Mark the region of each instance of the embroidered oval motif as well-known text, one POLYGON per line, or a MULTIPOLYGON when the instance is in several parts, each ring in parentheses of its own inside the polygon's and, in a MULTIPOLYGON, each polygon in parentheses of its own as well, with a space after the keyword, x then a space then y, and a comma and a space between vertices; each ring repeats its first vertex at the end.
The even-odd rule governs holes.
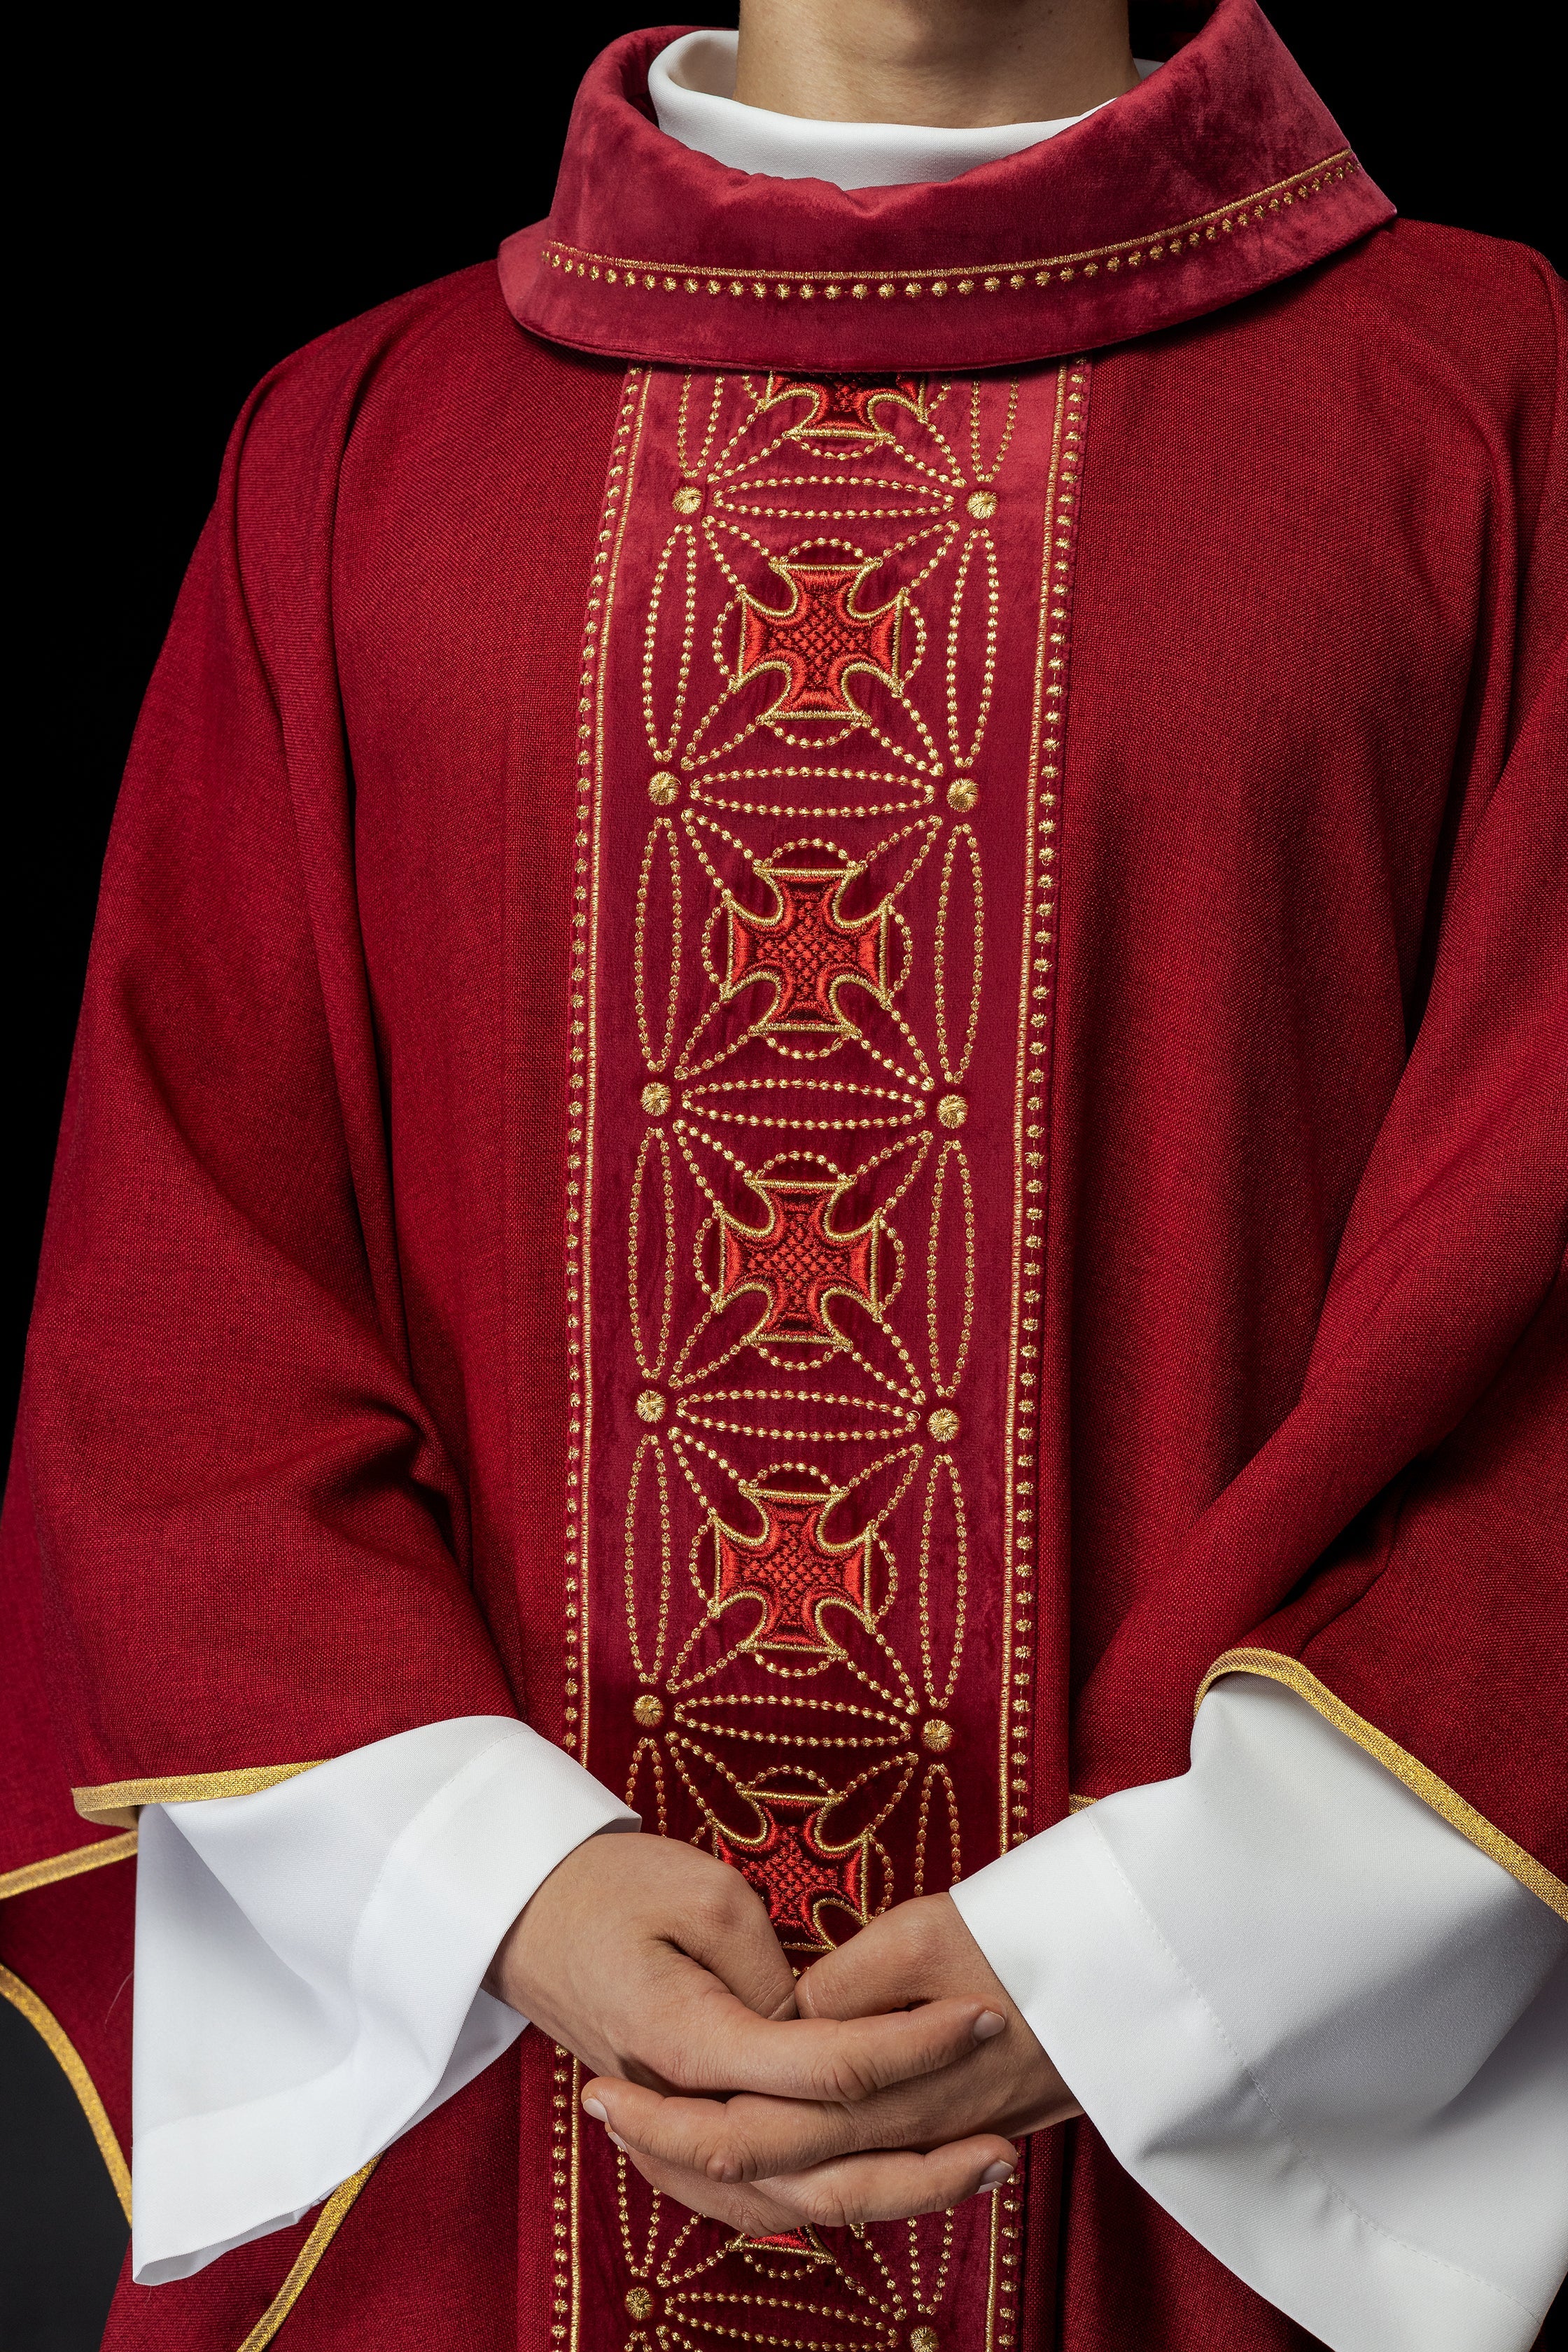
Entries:
POLYGON ((932 1383, 938 1397, 951 1400, 961 1382, 968 1358, 973 1324, 975 1294, 975 1236, 973 1203, 967 1159, 962 1143, 955 1139, 944 1144, 939 1156, 933 1181, 927 1267, 927 1331, 932 1383))
POLYGON ((781 818, 820 818, 823 814, 861 817, 899 814, 930 808, 936 790, 930 778, 906 776, 868 765, 837 766, 804 758, 761 771, 724 767, 691 781, 692 802, 736 814, 781 818))
MULTIPOLYGON (((1020 387, 1016 378, 1004 388, 998 378, 972 379, 967 387, 968 428, 966 455, 974 480, 984 482, 993 480, 1001 467, 1012 440, 1018 412, 1020 387)), ((963 446, 954 439, 955 453, 963 446)))
MULTIPOLYGON (((662 1378, 669 1344, 675 1267, 674 1203, 669 1148, 663 1129, 649 1129, 645 1135, 634 1174, 628 1217, 628 1280, 632 1338, 638 1369, 647 1381, 662 1378)), ((655 1423, 663 1418, 664 1400, 655 1392, 637 1399, 638 1417, 655 1423)))
POLYGON ((655 762, 673 761, 684 718, 694 642, 697 576, 695 533, 690 526, 680 526, 672 534, 660 554, 650 594, 644 632, 643 667, 643 712, 649 752, 655 762))
POLYGON ((681 897, 679 842, 674 821, 665 816, 655 821, 647 836, 638 882, 634 940, 634 995, 639 1045, 649 1070, 658 1071, 668 1062, 673 1045, 681 963, 681 897))
MULTIPOLYGON (((935 1717, 942 1719, 952 1704, 961 1667, 966 1620, 968 1565, 966 1518, 958 1468, 950 1454, 939 1454, 932 1459, 924 1494, 920 1551, 920 1613, 923 1695, 935 1717)), ((928 1750, 943 1751, 945 1721, 925 1725, 921 1741, 928 1750)))
POLYGON ((641 1441, 634 1459, 626 1503, 625 1534, 625 1593, 630 1655, 639 1680, 657 1680, 662 1669, 668 1616, 670 1573, 670 1525, 668 1475, 662 1445, 651 1434, 641 1441))
POLYGON ((662 1758, 655 1739, 647 1736, 639 1741, 631 1759, 625 1800, 628 1809, 642 1814, 645 1830, 656 1830, 659 1835, 667 1834, 668 1811, 666 1782, 662 1758))
POLYGON ((982 528, 970 533, 959 559, 949 611, 946 685, 947 725, 950 754, 960 769, 971 768, 980 753, 993 698, 1000 606, 1000 595, 994 547, 990 531, 982 528))
POLYGON ((941 482, 921 480, 910 465, 884 445, 841 470, 804 479, 799 473, 774 475, 771 469, 742 472, 715 493, 714 507, 754 529, 765 521, 792 526, 814 523, 873 523, 908 528, 931 521, 944 511, 948 494, 941 482))
POLYGON ((952 1778, 945 1765, 937 1763, 928 1770, 921 1783, 915 1847, 913 1893, 918 1896, 928 1892, 945 1892, 962 1877, 962 1852, 958 1805, 952 1778))
POLYGON ((945 847, 937 911, 933 978, 937 1044, 942 1077, 948 1086, 963 1085, 973 1052, 979 1019, 983 972, 984 914, 979 847, 973 830, 966 824, 955 827, 945 847))

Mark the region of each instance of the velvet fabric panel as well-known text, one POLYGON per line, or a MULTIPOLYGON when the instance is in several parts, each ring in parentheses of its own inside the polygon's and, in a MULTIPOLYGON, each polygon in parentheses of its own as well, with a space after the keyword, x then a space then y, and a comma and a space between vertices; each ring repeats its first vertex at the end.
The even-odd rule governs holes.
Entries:
POLYGON ((1323 257, 1388 218, 1394 207, 1356 163, 1344 137, 1252 0, 1222 0, 1200 35, 1144 84, 1047 142, 940 184, 841 191, 816 180, 759 182, 667 140, 654 123, 645 85, 649 59, 688 26, 634 33, 606 50, 583 83, 550 221, 502 247, 501 281, 515 316, 538 332, 579 348, 671 362, 848 371, 1000 366, 1104 346, 1220 307, 1323 257))

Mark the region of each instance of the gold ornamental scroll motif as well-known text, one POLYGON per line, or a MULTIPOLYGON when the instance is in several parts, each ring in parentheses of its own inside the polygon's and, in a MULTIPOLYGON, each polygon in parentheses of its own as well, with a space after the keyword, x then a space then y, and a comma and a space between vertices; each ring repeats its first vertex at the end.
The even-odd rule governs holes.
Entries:
MULTIPOLYGON (((1078 362, 1007 381, 630 373, 616 435, 587 624, 582 698, 568 1215, 569 1323, 576 1392, 569 1472, 567 1743, 658 1832, 700 1843, 748 1878, 798 1969, 902 1898, 945 1888, 1027 1832, 1037 1400, 1068 595, 1088 368, 1078 362)), ((556 2078, 557 2336, 563 2346, 710 2352, 739 2342, 824 2352, 989 2352, 1016 2341, 1017 2189, 919 2221, 748 2242, 659 2198, 579 2113, 566 2062, 556 2078)))

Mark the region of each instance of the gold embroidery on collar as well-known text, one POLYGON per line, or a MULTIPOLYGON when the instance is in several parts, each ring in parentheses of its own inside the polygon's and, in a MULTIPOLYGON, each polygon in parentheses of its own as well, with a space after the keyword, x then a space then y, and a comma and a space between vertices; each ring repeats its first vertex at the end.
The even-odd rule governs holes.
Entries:
POLYGON ((1293 175, 1169 227, 1076 252, 998 264, 991 268, 972 265, 855 271, 722 268, 615 257, 550 239, 542 251, 549 267, 629 291, 659 291, 671 294, 837 300, 880 298, 1016 293, 1143 267, 1218 247, 1226 236, 1254 226, 1358 173, 1360 166, 1347 148, 1293 175))

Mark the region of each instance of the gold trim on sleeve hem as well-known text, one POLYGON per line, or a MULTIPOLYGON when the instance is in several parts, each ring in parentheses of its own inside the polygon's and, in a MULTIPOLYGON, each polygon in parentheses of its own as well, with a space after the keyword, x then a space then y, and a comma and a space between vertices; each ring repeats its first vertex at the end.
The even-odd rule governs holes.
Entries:
POLYGON ((258 1766, 213 1773, 133 1780, 72 1790, 76 1811, 89 1822, 134 1830, 138 1811, 143 1804, 195 1801, 256 1793, 317 1768, 320 1759, 273 1766, 258 1766))
POLYGON ((137 1831, 133 1828, 118 1837, 94 1843, 22 1866, 0 1876, 0 1901, 18 1895, 130 1857, 137 1851, 137 1831))
POLYGON ((315 2224, 277 2295, 237 2348, 237 2352, 260 2352, 269 2345, 289 2315, 336 2232, 380 2159, 378 2155, 333 2191, 322 2206, 315 2224))
POLYGON ((1345 1704, 1298 1660, 1268 1650, 1244 1647, 1226 1652, 1208 1671, 1196 1695, 1194 1713, 1214 1683, 1226 1675, 1254 1674, 1281 1683, 1309 1703, 1319 1714, 1362 1748, 1472 1843, 1506 1870, 1559 1916, 1568 1921, 1568 1885, 1479 1812, 1436 1775, 1345 1704))
POLYGON ((0 1964, 0 1996, 9 2001, 41 2036, 66 2075, 88 2121, 128 2224, 132 2215, 132 2176, 100 2097, 84 2063, 63 2027, 41 2000, 8 1969, 0 1964))

